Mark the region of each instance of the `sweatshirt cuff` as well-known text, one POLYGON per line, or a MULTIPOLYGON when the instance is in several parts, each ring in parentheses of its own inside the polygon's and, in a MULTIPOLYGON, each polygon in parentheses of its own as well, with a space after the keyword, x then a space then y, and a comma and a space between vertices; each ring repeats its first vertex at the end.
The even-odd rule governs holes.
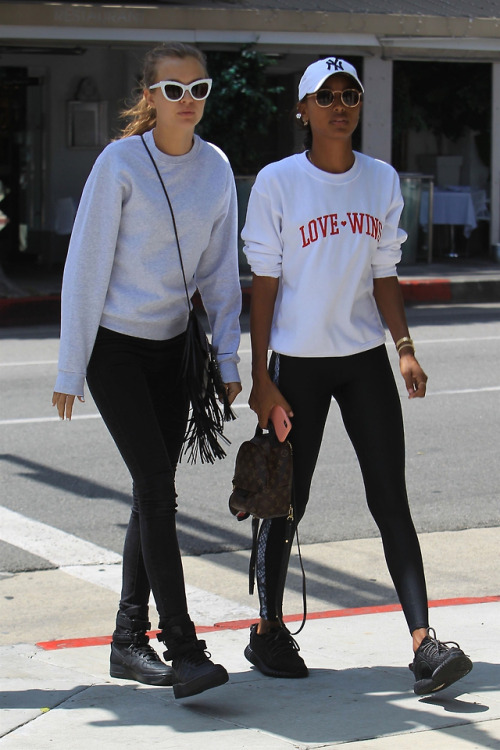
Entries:
POLYGON ((85 377, 83 374, 60 371, 57 377, 54 389, 55 392, 84 397, 84 383, 85 377))
POLYGON ((219 366, 222 379, 224 383, 236 382, 240 382, 240 378, 237 365, 231 361, 226 361, 218 364, 219 366))
POLYGON ((372 266, 372 272, 373 278, 383 278, 390 277, 398 275, 396 265, 387 265, 385 266, 372 266))

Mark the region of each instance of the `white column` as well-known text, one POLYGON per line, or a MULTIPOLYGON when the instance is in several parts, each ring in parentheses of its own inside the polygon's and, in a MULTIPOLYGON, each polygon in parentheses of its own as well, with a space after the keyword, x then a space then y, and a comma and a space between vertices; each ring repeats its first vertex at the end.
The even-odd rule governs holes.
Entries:
POLYGON ((491 182, 490 205, 490 246, 500 242, 500 139, 497 137, 500 132, 500 63, 492 63, 492 127, 491 150, 491 182))
POLYGON ((392 129, 392 103, 393 65, 392 61, 387 61, 374 57, 364 57, 362 82, 365 89, 362 116, 362 151, 368 155, 391 163, 392 129))

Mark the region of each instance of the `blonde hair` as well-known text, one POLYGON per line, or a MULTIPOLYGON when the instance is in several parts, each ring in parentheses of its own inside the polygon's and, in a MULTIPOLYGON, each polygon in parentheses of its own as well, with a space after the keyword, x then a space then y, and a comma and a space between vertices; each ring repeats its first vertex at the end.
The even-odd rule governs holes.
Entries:
POLYGON ((143 95, 143 91, 156 82, 157 64, 166 58, 171 57, 183 59, 187 57, 192 57, 199 61, 208 77, 206 58, 200 50, 192 46, 182 43, 171 42, 160 45, 149 51, 144 58, 142 76, 140 83, 140 90, 135 102, 120 113, 120 118, 128 122, 123 128, 119 138, 123 138, 135 135, 141 135, 156 126, 156 110, 148 105, 143 95))

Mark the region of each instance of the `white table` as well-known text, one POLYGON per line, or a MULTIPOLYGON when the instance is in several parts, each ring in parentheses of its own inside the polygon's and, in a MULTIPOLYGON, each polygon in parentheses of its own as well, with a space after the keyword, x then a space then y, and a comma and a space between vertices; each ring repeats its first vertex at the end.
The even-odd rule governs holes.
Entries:
MULTIPOLYGON (((488 218, 486 199, 486 190, 473 190, 466 186, 444 188, 434 187, 432 224, 437 225, 450 225, 451 250, 450 257, 456 257, 454 238, 454 228, 458 225, 463 227, 464 236, 468 238, 476 227, 478 218, 488 218)), ((428 192, 423 189, 420 207, 420 224, 424 226, 428 225, 428 213, 429 209, 428 192)))

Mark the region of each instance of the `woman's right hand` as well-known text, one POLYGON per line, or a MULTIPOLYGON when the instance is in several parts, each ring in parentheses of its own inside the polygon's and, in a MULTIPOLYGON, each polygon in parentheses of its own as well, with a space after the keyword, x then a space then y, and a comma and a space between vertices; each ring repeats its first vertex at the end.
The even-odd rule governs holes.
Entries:
POLYGON ((56 407, 61 420, 67 419, 71 421, 74 402, 76 397, 83 404, 85 399, 81 396, 75 397, 77 396, 56 392, 54 392, 52 398, 52 406, 56 407))
POLYGON ((289 417, 293 417, 293 412, 290 405, 282 395, 278 388, 268 375, 261 380, 254 378, 249 400, 249 407, 257 414, 259 426, 265 429, 268 425, 270 412, 275 405, 280 405, 285 411, 289 417))

